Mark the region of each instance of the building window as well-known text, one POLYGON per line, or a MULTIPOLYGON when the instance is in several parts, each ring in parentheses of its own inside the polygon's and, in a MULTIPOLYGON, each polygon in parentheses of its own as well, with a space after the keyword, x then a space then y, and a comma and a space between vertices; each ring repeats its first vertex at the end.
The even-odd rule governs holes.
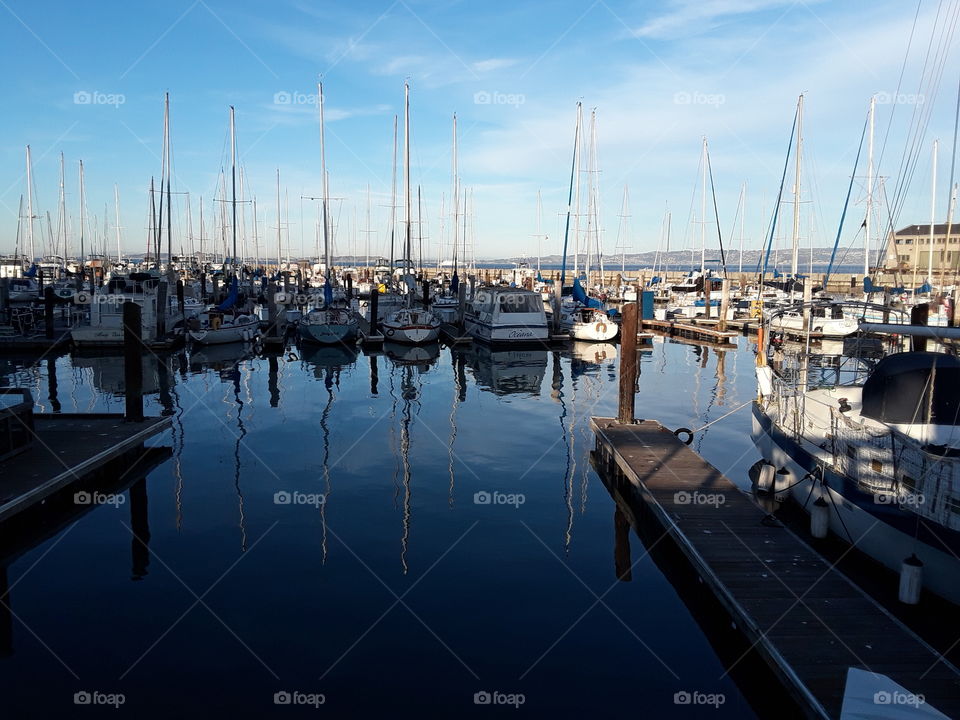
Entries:
POLYGON ((912 245, 913 243, 913 239, 905 239, 904 242, 904 244, 908 245, 912 245))

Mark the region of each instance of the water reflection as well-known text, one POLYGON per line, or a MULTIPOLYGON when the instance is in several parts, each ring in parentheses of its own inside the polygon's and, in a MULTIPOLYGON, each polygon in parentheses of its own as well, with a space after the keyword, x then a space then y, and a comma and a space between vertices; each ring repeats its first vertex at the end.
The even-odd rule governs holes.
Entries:
POLYGON ((474 343, 469 350, 463 351, 478 386, 499 395, 509 395, 516 394, 534 396, 539 396, 542 383, 546 373, 547 351, 534 349, 524 350, 515 349, 507 350, 497 350, 481 343, 474 343))

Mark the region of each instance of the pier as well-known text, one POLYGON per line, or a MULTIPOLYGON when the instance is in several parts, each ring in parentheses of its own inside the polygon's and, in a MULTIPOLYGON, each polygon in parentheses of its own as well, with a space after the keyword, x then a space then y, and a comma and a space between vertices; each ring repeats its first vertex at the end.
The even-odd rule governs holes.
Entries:
POLYGON ((625 424, 610 418, 595 417, 591 419, 599 465, 612 477, 631 484, 701 578, 795 699, 812 717, 835 718, 840 716, 848 668, 858 668, 885 675, 947 716, 960 717, 960 671, 831 565, 801 539, 770 516, 722 474, 661 425, 651 419, 625 424))
POLYGON ((170 424, 170 418, 147 417, 139 421, 129 421, 119 414, 39 414, 32 417, 33 442, 23 450, 0 461, 0 523, 41 502, 51 495, 85 478, 109 462, 142 445, 146 439, 166 429, 170 424))

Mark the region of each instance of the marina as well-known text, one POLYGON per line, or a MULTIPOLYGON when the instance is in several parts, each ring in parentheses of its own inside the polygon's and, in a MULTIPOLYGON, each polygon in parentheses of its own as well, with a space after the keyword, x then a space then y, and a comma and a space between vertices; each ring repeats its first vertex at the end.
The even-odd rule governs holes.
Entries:
POLYGON ((117 6, 17 2, 0 10, 10 89, 0 156, 0 680, 3 718, 483 717, 960 720, 960 164, 960 0, 856 4, 751 0, 489 6, 467 3, 202 3, 117 6))

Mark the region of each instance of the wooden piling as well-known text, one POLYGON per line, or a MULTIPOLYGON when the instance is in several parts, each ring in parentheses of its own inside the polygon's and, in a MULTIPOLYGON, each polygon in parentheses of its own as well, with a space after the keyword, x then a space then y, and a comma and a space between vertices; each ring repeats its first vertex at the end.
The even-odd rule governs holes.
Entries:
POLYGON ((379 289, 375 282, 371 288, 369 305, 370 309, 369 327, 371 334, 376 334, 378 331, 378 317, 379 289))
POLYGON ((43 296, 44 300, 45 335, 46 339, 53 339, 54 335, 54 292, 51 286, 45 287, 43 296))
POLYGON ((124 351, 125 420, 132 422, 142 422, 144 418, 143 411, 142 391, 143 377, 141 359, 142 338, 141 331, 141 307, 134 302, 126 301, 123 305, 124 351))
POLYGON ((730 291, 730 280, 726 278, 722 279, 721 292, 721 301, 717 329, 725 332, 727 323, 727 317, 729 309, 730 291))
MULTIPOLYGON (((928 302, 914 306, 911 310, 911 324, 916 325, 928 325, 929 306, 928 302)), ((927 338, 920 336, 912 336, 913 351, 926 351, 927 347, 927 338)))
POLYGON ((705 318, 709 319, 712 316, 711 311, 711 293, 712 277, 703 277, 703 288, 705 304, 705 318))
POLYGON ((637 351, 638 307, 637 303, 625 303, 622 308, 621 340, 620 349, 620 364, 618 418, 619 423, 633 423, 635 412, 635 391, 637 375, 637 351))
POLYGON ((467 289, 465 284, 461 283, 458 287, 458 299, 457 322, 457 328, 462 333, 465 326, 466 292, 467 289))

